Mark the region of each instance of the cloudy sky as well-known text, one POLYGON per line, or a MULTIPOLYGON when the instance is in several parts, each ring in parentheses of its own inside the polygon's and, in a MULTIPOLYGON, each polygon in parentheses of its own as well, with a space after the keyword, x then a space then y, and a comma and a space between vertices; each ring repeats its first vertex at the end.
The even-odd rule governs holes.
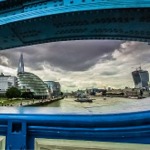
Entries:
POLYGON ((22 52, 24 56, 25 72, 31 72, 39 76, 43 80, 52 80, 60 82, 62 87, 63 91, 67 90, 70 91, 78 89, 82 89, 95 87, 99 88, 110 87, 119 88, 123 88, 127 86, 133 87, 134 85, 132 80, 131 71, 140 66, 141 65, 143 69, 150 71, 150 47, 147 43, 137 42, 118 41, 104 40, 85 40, 81 41, 75 41, 59 42, 43 44, 38 45, 19 48, 0 51, 0 72, 3 72, 5 74, 16 75, 18 63, 21 52, 22 52))

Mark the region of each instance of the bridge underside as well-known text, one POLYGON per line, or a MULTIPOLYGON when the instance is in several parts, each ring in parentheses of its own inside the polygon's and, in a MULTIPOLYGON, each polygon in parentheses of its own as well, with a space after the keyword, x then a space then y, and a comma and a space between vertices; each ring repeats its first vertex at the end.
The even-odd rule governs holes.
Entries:
POLYGON ((150 8, 125 8, 123 9, 113 9, 97 10, 77 11, 64 13, 47 15, 38 17, 34 17, 26 19, 18 19, 18 21, 10 22, 3 24, 1 20, 0 33, 0 50, 16 47, 36 44, 49 42, 71 40, 94 39, 105 39, 124 40, 139 41, 150 42, 150 8))

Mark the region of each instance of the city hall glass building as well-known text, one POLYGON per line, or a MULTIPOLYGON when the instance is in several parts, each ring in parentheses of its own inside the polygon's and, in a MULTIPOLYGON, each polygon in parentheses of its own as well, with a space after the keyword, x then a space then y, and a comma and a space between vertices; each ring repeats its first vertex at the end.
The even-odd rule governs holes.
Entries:
POLYGON ((136 88, 148 88, 149 76, 149 75, 148 71, 144 70, 143 71, 140 67, 140 69, 132 72, 132 76, 134 81, 135 87, 136 88))
POLYGON ((18 70, 18 75, 17 73, 18 79, 18 86, 22 93, 27 92, 32 92, 34 97, 37 98, 45 98, 49 97, 49 93, 47 85, 37 76, 35 74, 27 72, 24 71, 24 67, 23 56, 22 53, 19 61, 18 70))

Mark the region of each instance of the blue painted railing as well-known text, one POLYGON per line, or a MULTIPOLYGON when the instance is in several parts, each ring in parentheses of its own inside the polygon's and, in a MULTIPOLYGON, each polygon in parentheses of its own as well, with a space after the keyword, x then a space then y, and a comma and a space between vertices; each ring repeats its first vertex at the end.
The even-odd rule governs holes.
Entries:
POLYGON ((72 114, 71 112, 65 114, 61 114, 61 112, 57 111, 41 113, 40 112, 44 111, 44 108, 37 108, 38 111, 32 112, 32 106, 30 109, 31 113, 29 115, 26 111, 27 108, 21 108, 18 112, 6 114, 5 113, 0 115, 0 135, 6 136, 6 149, 22 149, 20 148, 28 149, 34 149, 34 142, 35 138, 61 139, 80 140, 112 142, 131 143, 150 144, 150 111, 138 112, 133 113, 113 114, 99 115, 101 114, 88 114, 90 115, 82 114, 72 114))

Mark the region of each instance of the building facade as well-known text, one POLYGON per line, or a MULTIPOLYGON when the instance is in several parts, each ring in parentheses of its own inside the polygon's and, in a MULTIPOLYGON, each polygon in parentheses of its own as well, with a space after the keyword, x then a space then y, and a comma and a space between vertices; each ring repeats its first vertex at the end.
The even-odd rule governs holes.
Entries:
POLYGON ((51 93, 51 96, 57 97, 61 95, 61 86, 59 82, 51 81, 44 81, 46 84, 48 88, 50 93, 51 93))
POLYGON ((16 85, 17 81, 17 77, 8 75, 4 75, 2 72, 0 75, 0 94, 5 94, 7 90, 8 89, 12 87, 16 87, 17 83, 16 85))
POLYGON ((23 54, 21 54, 18 66, 18 71, 17 75, 18 79, 18 87, 21 91, 22 94, 27 93, 32 93, 33 97, 36 98, 49 98, 49 91, 47 86, 38 76, 34 74, 29 72, 25 72, 24 69, 24 67, 23 54))
POLYGON ((33 93, 33 97, 36 98, 48 98, 49 96, 49 92, 47 86, 45 84, 39 77, 32 73, 26 72, 22 73, 19 73, 18 76, 18 86, 22 93, 29 92, 33 93))
POLYGON ((134 81, 135 87, 136 88, 144 88, 148 89, 149 78, 149 74, 148 71, 144 70, 143 71, 140 67, 140 69, 132 72, 132 76, 134 81))

